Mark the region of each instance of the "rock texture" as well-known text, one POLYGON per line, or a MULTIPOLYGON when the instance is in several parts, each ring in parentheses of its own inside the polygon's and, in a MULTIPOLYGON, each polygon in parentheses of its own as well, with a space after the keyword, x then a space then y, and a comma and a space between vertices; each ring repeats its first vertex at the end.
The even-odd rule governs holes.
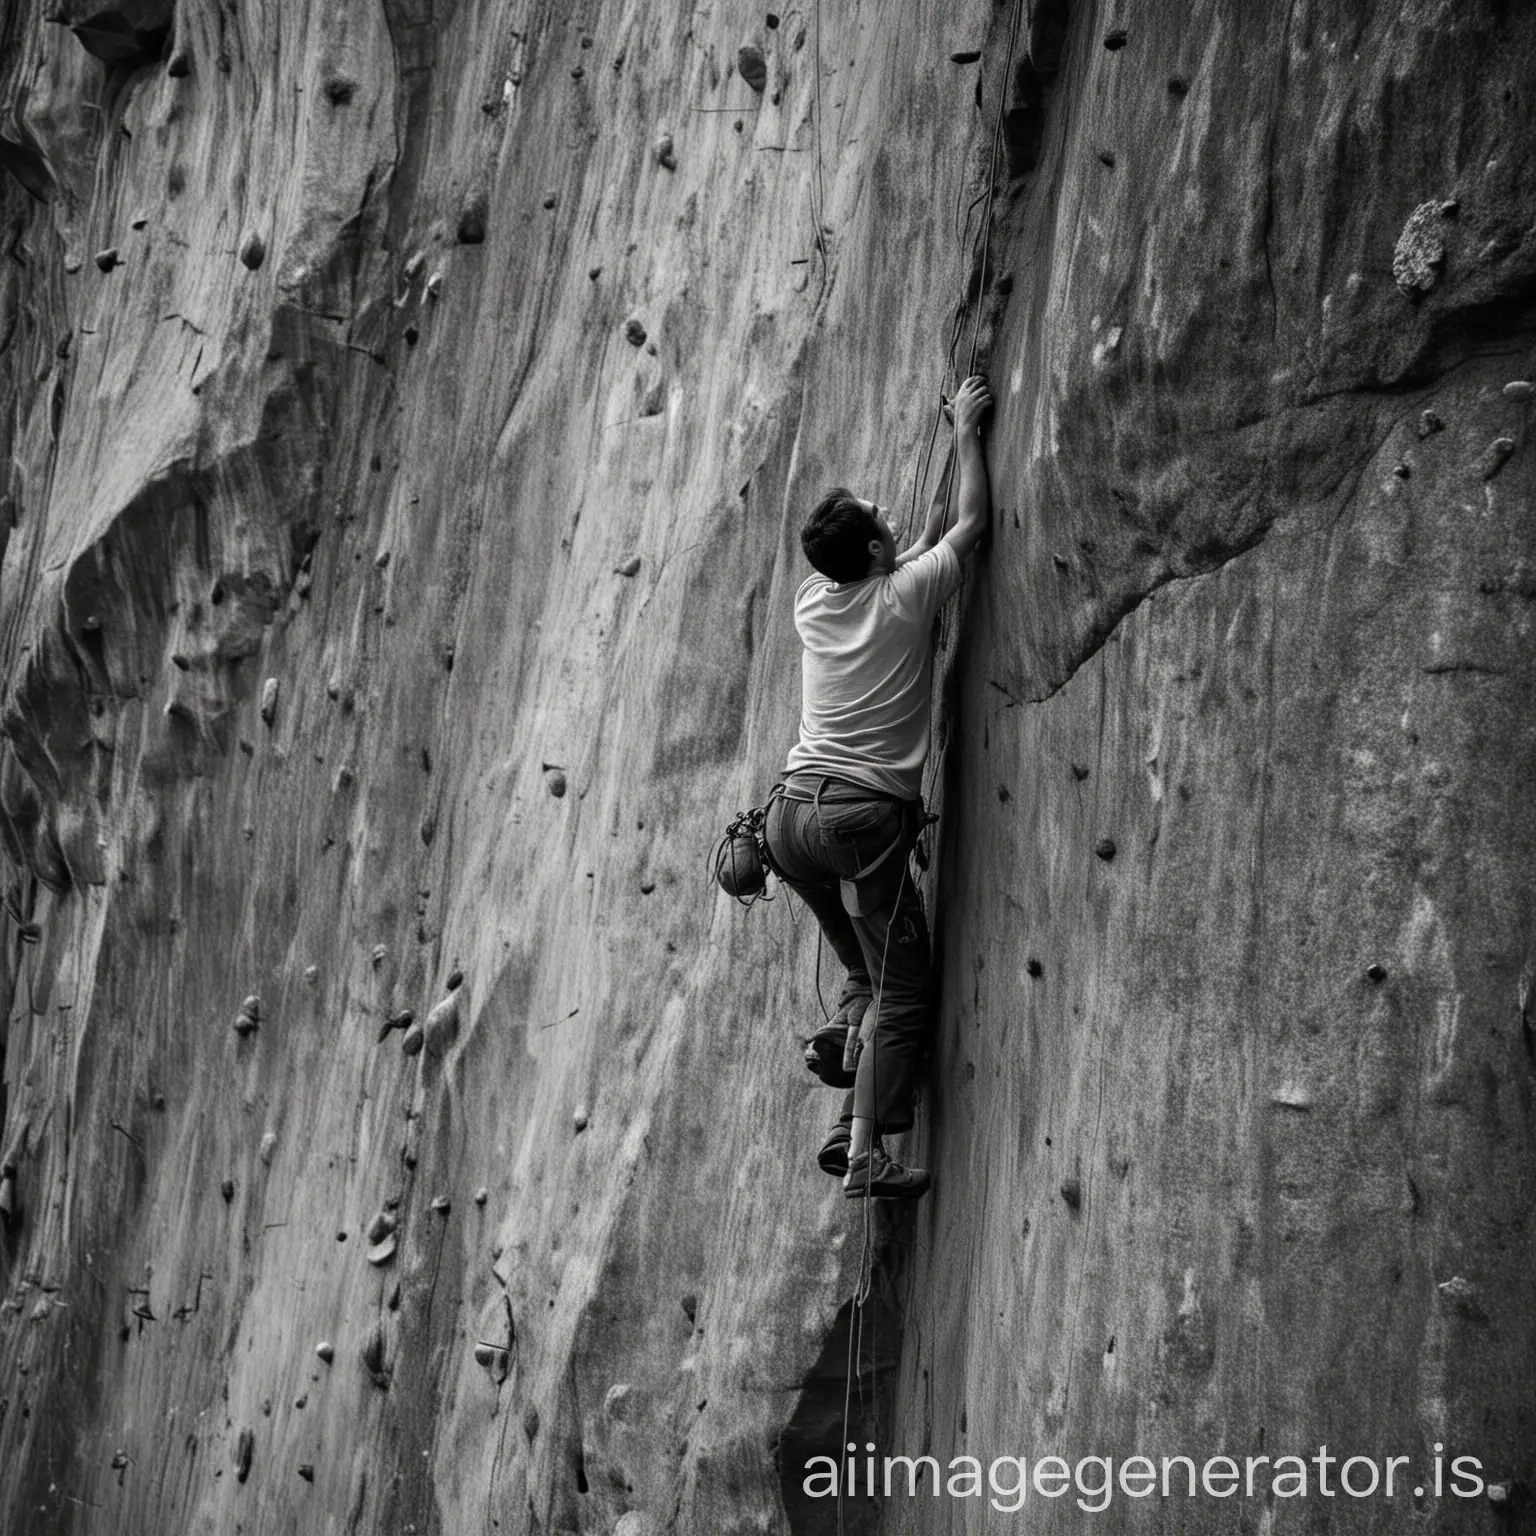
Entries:
MULTIPOLYGON (((1531 403, 1536 262, 1536 11, 1497 3, 841 4, 768 14, 599 0, 585 7, 19 0, 0 17, 0 263, 1 819, 6 854, 0 1240, 0 1528, 19 1531, 823 1532, 837 1513, 799 1490, 800 1463, 841 1440, 850 1347, 862 1363, 849 1432, 915 1456, 1358 1453, 1478 1455, 1499 1498, 1182 1503, 1098 1518, 1177 1531, 1531 1529, 1536 1283, 1532 1230, 1536 838, 1531 403), (995 532, 944 627, 930 798, 943 813, 928 882, 945 975, 933 1094, 907 1150, 936 1173, 930 1200, 864 1227, 811 1162, 833 1102, 798 1066, 798 1039, 815 1017, 814 930, 780 903, 744 916, 701 875, 718 828, 765 792, 795 729, 797 524, 827 482, 908 504, 944 378, 974 357, 993 377, 995 532)), ((1001 1518, 980 1498, 850 1506, 846 1529, 980 1532, 1001 1518)), ((1068 1499, 1030 1504, 1032 1529, 1080 1529, 1068 1499)))

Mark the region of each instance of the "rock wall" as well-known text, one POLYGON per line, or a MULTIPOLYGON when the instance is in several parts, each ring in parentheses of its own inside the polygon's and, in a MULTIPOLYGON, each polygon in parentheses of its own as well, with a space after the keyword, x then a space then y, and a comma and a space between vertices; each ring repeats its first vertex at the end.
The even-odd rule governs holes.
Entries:
MULTIPOLYGON (((0 19, 0 342, 5 350, 0 817, 6 852, 0 1210, 0 1528, 10 1531, 828 1532, 838 1512, 800 1489, 803 1461, 852 1435, 913 1456, 1407 1454, 1423 1470, 1437 1442, 1483 1461, 1482 1497, 1114 1502, 1107 1529, 1531 1530, 1536 1286, 1532 1230, 1536 836, 1531 416, 1536 260, 1536 12, 1493 0, 1118 7, 1086 0, 829 0, 798 10, 541 3, 17 0, 0 19), (811 1161, 834 1104, 797 1062, 816 1004, 814 926, 783 901, 742 915, 704 879, 704 852, 728 816, 766 791, 795 729, 798 522, 829 481, 909 506, 947 366, 992 375, 994 533, 943 628, 930 799, 943 813, 926 882, 945 973, 932 1095, 906 1150, 936 1175, 917 1210, 852 1213, 811 1161)), ((846 1530, 979 1532, 1006 1520, 983 1496, 848 1506, 846 1530)), ((1081 1528, 1077 1500, 1031 1502, 1039 1531, 1081 1528)))

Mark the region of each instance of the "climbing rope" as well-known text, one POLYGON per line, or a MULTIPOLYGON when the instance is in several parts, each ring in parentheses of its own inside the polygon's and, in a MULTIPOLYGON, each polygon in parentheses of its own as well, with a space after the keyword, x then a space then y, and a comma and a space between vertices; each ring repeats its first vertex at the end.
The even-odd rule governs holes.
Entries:
POLYGON ((822 283, 826 283, 829 267, 825 244, 825 195, 823 166, 821 83, 821 55, 820 42, 822 19, 821 0, 816 0, 814 34, 813 42, 814 46, 815 81, 813 122, 816 148, 815 175, 815 195, 813 199, 813 214, 817 247, 822 263, 822 283))
MULTIPOLYGON (((974 374, 990 253, 990 240, 1003 112, 1007 97, 1018 30, 1020 0, 1014 0, 1004 69, 994 121, 983 216, 982 254, 976 297, 976 312, 966 377, 974 374)), ((872 1197, 865 1191, 858 1282, 850 1318, 843 1412, 838 1462, 846 1462, 854 1375, 859 1375, 862 1411, 862 1365, 863 1313, 871 1292, 872 1197)), ((869 1039, 871 1097, 878 1106, 878 1032, 891 928, 899 909, 909 871, 909 855, 904 857, 896 894, 886 928, 872 1009, 869 1039)), ((917 496, 928 475, 945 402, 942 382, 939 405, 913 489, 904 541, 915 516, 917 496)), ((964 304, 957 311, 945 362, 944 379, 949 379, 963 325, 964 304)), ((837 1531, 845 1536, 846 1478, 838 1476, 837 1531)), ((871 1375, 878 1365, 877 1323, 871 1318, 871 1375)), ((950 495, 954 492, 953 460, 946 483, 943 516, 947 520, 950 495)), ((929 750, 934 774, 922 803, 927 804, 937 778, 937 754, 929 750)), ((878 1120, 871 1134, 870 1171, 878 1138, 878 1120)), ((818 0, 817 35, 818 102, 820 5, 818 0)), ((962 245, 978 197, 967 211, 962 245)), ((933 739, 933 700, 930 694, 930 744, 933 739)), ((941 644, 948 639, 941 617, 941 644)), ((876 1391, 874 1410, 878 1421, 878 1395, 876 1391)), ((877 1445, 880 1430, 875 1426, 877 1445)))
MULTIPOLYGON (((863 1203, 862 1242, 859 1263, 859 1279, 853 1299, 853 1313, 850 1317, 848 1359, 845 1375, 845 1395, 839 1461, 846 1457, 853 1382, 856 1374, 860 1383, 862 1417, 862 1337, 864 1309, 870 1294, 870 1259, 873 1197, 868 1195, 867 1185, 863 1203)), ((878 1028, 891 928, 899 911, 909 870, 909 855, 903 858, 897 889, 886 924, 879 971, 871 1007, 870 1052, 871 1097, 878 1106, 878 1028)), ((843 1536, 844 1478, 838 1477, 838 1532, 843 1536)), ((878 1355, 875 1321, 871 1319, 871 1355, 872 1375, 878 1355)), ((880 1139, 877 1120, 871 1132, 869 1170, 873 1171, 874 1148, 880 1139)), ((877 1392, 874 1401, 876 1444, 879 1439, 877 1392)))
MULTIPOLYGON (((982 224, 982 255, 975 302, 975 319, 966 377, 974 374, 990 254, 990 239, 1002 121, 1008 92, 1017 37, 1020 3, 1015 0, 1010 23, 1004 72, 995 113, 982 224)), ((924 797, 925 803, 929 803, 938 780, 939 753, 931 749, 927 769, 929 777, 924 797)), ((954 352, 963 321, 964 306, 957 313, 945 370, 947 377, 953 366, 954 352)), ((951 627, 946 613, 940 615, 939 651, 947 648, 951 635, 951 627)), ((920 479, 926 481, 939 420, 937 415, 920 479)), ((944 519, 948 516, 949 498, 954 489, 953 465, 945 488, 944 519)), ((931 692, 929 725, 930 744, 935 740, 935 708, 931 692)), ((914 484, 913 511, 918 487, 914 484)))

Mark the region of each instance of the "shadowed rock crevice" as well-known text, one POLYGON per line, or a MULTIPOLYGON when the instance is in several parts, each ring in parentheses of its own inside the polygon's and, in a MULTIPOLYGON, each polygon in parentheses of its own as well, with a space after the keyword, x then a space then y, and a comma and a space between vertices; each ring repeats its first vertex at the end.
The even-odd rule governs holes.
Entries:
POLYGON ((65 23, 87 53, 111 66, 138 67, 160 59, 175 19, 175 0, 118 0, 104 5, 101 0, 61 0, 56 17, 65 23))
MULTIPOLYGON (((795 1407, 779 1436, 775 1452, 781 1497, 793 1536, 831 1536, 841 1530, 852 1536, 871 1536, 878 1529, 883 1483, 882 1458, 892 1453, 893 1396, 902 1320, 883 1276, 862 1311, 850 1300, 840 1306, 812 1367, 803 1380, 795 1407), (813 1497, 806 1494, 807 1465, 814 1457, 830 1457, 846 1476, 849 1442, 857 1446, 857 1468, 844 1487, 853 1491, 842 1503, 841 1524, 837 1497, 813 1497), (875 1443, 876 1496, 867 1495, 866 1446, 875 1443)), ((814 1472, 827 1473, 822 1464, 814 1472)))

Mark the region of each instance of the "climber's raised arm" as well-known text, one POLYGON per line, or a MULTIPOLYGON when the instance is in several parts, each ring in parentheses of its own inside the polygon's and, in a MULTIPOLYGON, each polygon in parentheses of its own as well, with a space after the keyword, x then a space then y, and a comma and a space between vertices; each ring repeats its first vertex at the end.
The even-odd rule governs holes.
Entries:
POLYGON ((934 495, 923 527, 918 538, 895 560, 898 567, 933 548, 944 535, 947 509, 951 521, 954 510, 950 493, 954 455, 954 444, 952 436, 939 483, 934 495))
POLYGON ((962 561, 974 550, 988 526, 990 515, 990 490, 980 431, 980 421, 993 402, 984 375, 973 375, 957 391, 953 404, 955 425, 954 456, 959 468, 956 523, 942 537, 962 561))

